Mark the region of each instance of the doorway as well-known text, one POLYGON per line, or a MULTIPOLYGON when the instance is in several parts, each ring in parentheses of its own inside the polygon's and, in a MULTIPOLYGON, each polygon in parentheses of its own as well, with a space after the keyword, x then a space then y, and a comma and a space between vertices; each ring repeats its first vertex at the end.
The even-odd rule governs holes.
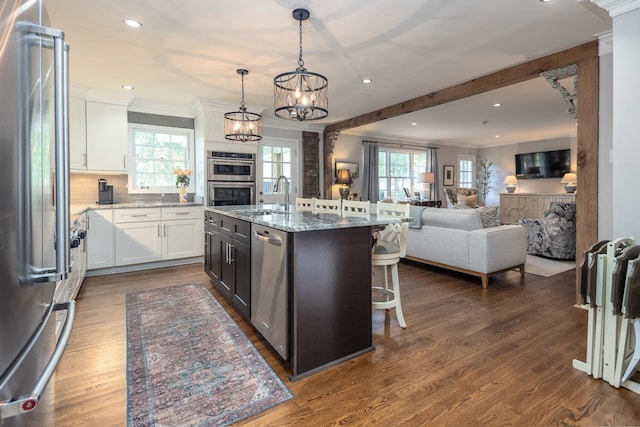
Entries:
POLYGON ((258 146, 256 182, 257 194, 256 200, 259 204, 266 203, 278 203, 284 201, 284 196, 285 186, 281 185, 278 189, 278 193, 273 191, 278 177, 284 176, 290 181, 289 196, 292 203, 298 193, 299 182, 298 151, 299 141, 294 139, 272 138, 265 137, 258 146))

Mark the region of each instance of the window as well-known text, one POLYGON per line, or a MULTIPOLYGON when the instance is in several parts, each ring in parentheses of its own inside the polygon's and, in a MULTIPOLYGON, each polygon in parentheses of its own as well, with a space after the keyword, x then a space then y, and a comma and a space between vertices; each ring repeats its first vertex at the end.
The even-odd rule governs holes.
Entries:
POLYGON ((379 153, 378 173, 379 185, 379 200, 389 197, 398 200, 404 200, 407 198, 403 188, 408 188, 411 192, 420 190, 420 185, 416 181, 418 173, 426 171, 427 155, 426 151, 398 150, 391 150, 380 148, 379 153))
POLYGON ((474 188, 475 164, 475 156, 470 156, 458 155, 459 175, 459 187, 464 188, 474 188))
MULTIPOLYGON (((193 130, 169 127, 138 124, 131 123, 129 127, 130 142, 129 163, 129 193, 171 193, 180 191, 176 188, 176 178, 173 173, 174 169, 194 169, 194 143, 193 130)), ((191 179, 195 178, 192 173, 191 179)))
MULTIPOLYGON (((262 195, 276 194, 273 189, 279 176, 283 175, 292 180, 292 165, 293 157, 292 155, 293 149, 288 147, 278 146, 262 145, 262 195)), ((284 185, 282 185, 277 194, 284 194, 284 185)))

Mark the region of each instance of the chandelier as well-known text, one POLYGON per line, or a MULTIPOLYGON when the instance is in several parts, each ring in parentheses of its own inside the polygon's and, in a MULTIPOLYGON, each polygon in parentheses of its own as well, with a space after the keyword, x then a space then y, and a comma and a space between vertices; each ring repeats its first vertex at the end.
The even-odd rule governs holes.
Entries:
POLYGON ((262 118, 260 114, 247 112, 246 104, 244 98, 244 76, 248 74, 248 70, 244 69, 237 69, 237 73, 241 75, 242 83, 242 96, 239 111, 229 112, 224 115, 224 128, 225 138, 229 140, 244 142, 251 141, 260 141, 262 138, 262 118))
POLYGON ((287 72, 277 75, 274 79, 274 99, 275 115, 283 119, 296 120, 315 120, 324 118, 328 116, 328 79, 322 75, 307 71, 302 58, 302 21, 307 20, 311 14, 305 9, 295 9, 292 13, 293 18, 299 21, 299 51, 298 68, 294 71, 287 72))

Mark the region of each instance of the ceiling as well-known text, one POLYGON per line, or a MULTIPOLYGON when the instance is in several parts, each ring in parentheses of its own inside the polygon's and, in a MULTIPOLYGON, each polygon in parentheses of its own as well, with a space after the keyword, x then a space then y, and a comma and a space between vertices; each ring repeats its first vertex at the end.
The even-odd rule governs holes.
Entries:
MULTIPOLYGON (((263 0, 245 3, 234 0, 98 0, 45 0, 53 26, 64 29, 70 48, 70 79, 73 87, 123 93, 122 84, 132 85, 135 100, 189 107, 196 97, 239 106, 240 100, 240 79, 235 69, 247 68, 250 74, 245 77, 245 98, 249 111, 261 111, 266 120, 275 120, 273 113, 273 76, 297 68, 298 50, 298 22, 293 19, 290 12, 297 7, 309 8, 312 17, 303 23, 303 59, 308 70, 325 75, 329 81, 329 116, 317 124, 328 124, 363 114, 432 92, 517 64, 595 40, 595 35, 612 29, 607 14, 588 1, 562 0, 543 2, 536 0, 421 0, 263 0), (138 19, 144 26, 134 30, 122 24, 125 17, 138 19), (372 84, 362 84, 364 78, 374 79, 372 84)), ((477 147, 575 135, 575 121, 571 119, 559 93, 540 78, 503 89, 350 130, 349 132, 416 141, 436 141, 440 144, 477 147), (491 107, 496 102, 503 103, 501 108, 491 107)))

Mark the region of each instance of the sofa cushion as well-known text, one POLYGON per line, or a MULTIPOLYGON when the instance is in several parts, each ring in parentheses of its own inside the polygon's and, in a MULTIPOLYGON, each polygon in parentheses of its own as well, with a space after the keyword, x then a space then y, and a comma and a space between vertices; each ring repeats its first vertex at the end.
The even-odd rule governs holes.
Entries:
POLYGON ((451 209, 425 208, 422 213, 422 218, 423 226, 444 227, 442 228, 457 229, 468 231, 483 228, 483 227, 480 215, 477 209, 451 209))
POLYGON ((498 218, 498 214, 499 206, 482 206, 477 209, 480 214, 481 220, 484 228, 493 227, 500 225, 498 218))

